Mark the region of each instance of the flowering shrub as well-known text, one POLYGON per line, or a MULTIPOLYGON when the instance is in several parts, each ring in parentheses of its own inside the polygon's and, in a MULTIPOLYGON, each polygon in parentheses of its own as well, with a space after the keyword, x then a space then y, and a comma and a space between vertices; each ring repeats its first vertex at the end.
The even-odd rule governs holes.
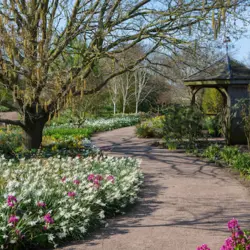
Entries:
MULTIPOLYGON (((249 232, 243 232, 240 227, 237 220, 235 219, 233 219, 228 222, 228 228, 231 232, 231 236, 225 240, 225 241, 220 250, 250 250, 250 236, 249 232)), ((210 250, 210 248, 205 244, 202 245, 197 247, 197 250, 210 250)))
POLYGON ((22 159, 19 164, 1 157, 0 160, 0 179, 1 184, 0 189, 0 247, 3 249, 11 249, 45 247, 52 245, 56 246, 64 240, 75 239, 81 239, 87 230, 103 223, 106 216, 119 212, 126 206, 135 202, 140 185, 142 182, 142 174, 139 168, 139 164, 137 160, 130 158, 117 158, 111 157, 101 158, 63 158, 57 157, 45 159, 34 159, 26 160, 22 159))

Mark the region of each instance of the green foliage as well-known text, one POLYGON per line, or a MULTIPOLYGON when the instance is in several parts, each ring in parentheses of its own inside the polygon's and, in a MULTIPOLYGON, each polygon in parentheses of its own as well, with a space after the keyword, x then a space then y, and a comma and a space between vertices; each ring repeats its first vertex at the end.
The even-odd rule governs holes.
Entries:
MULTIPOLYGON (((114 129, 123 127, 130 126, 137 124, 141 119, 139 115, 127 115, 124 117, 117 117, 109 119, 105 119, 85 120, 85 127, 79 128, 75 125, 71 123, 66 123, 58 125, 55 123, 49 127, 45 127, 41 149, 33 151, 32 150, 28 151, 22 148, 22 132, 20 129, 18 130, 7 131, 4 127, 0 132, 0 154, 4 154, 6 157, 10 158, 14 157, 19 159, 23 157, 27 158, 34 157, 48 157, 57 155, 57 154, 65 156, 73 156, 79 155, 83 156, 96 155, 98 150, 91 148, 91 149, 84 147, 83 142, 83 138, 90 138, 93 133, 96 132, 106 131, 114 129)), ((67 120, 62 119, 63 122, 67 120)))
POLYGON ((94 129, 90 127, 84 128, 68 128, 64 127, 62 128, 52 127, 44 130, 44 135, 47 136, 52 136, 57 139, 63 138, 66 136, 77 136, 80 138, 90 138, 90 137, 94 131, 94 129))
POLYGON ((249 176, 250 172, 250 154, 248 153, 241 153, 243 154, 238 154, 235 158, 235 160, 233 162, 233 167, 240 171, 240 172, 244 174, 248 174, 249 176))
POLYGON ((237 157, 239 156, 240 152, 238 148, 239 147, 226 146, 224 147, 223 147, 219 154, 222 160, 226 162, 227 164, 232 165, 237 157))
POLYGON ((164 118, 166 117, 162 116, 158 116, 147 120, 141 123, 136 126, 136 133, 138 137, 147 138, 162 138, 163 136, 164 118))
POLYGON ((10 111, 10 109, 4 106, 1 106, 0 104, 0 112, 5 112, 10 111))
POLYGON ((208 134, 213 137, 217 137, 221 135, 221 125, 220 127, 219 117, 217 116, 209 116, 204 119, 204 125, 203 125, 205 130, 208 130, 208 134))
POLYGON ((165 114, 164 134, 164 138, 167 143, 174 141, 178 143, 187 143, 187 148, 191 148, 195 147, 197 140, 205 136, 202 133, 203 114, 200 110, 195 107, 178 106, 172 106, 166 109, 165 114))
POLYGON ((1 129, 3 130, 0 130, 0 154, 7 154, 12 153, 19 150, 22 144, 21 142, 22 140, 22 136, 20 132, 20 131, 13 130, 15 131, 6 131, 5 129, 1 129))
POLYGON ((217 89, 212 88, 208 88, 204 90, 204 92, 202 100, 202 105, 203 111, 207 114, 216 114, 220 112, 223 107, 223 98, 221 94, 217 89))
POLYGON ((220 149, 220 146, 217 144, 213 145, 211 145, 204 150, 203 155, 205 157, 212 161, 215 161, 219 159, 221 147, 220 149))
POLYGON ((215 162, 221 160, 222 160, 230 166, 236 169, 245 175, 249 175, 250 173, 250 154, 248 153, 241 153, 239 149, 236 147, 231 146, 227 146, 221 147, 220 145, 216 144, 215 145, 211 145, 205 149, 202 155, 210 160, 215 162))

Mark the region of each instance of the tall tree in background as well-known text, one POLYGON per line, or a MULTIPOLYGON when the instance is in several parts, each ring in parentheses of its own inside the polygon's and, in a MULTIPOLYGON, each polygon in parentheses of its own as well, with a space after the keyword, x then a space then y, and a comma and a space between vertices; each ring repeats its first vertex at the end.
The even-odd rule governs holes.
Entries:
POLYGON ((61 108, 71 105, 73 96, 82 96, 94 93, 103 88, 111 79, 133 68, 140 63, 152 53, 163 47, 169 53, 191 41, 194 37, 187 36, 191 29, 205 29, 198 24, 212 25, 217 35, 222 22, 231 11, 238 5, 248 1, 238 0, 229 1, 215 0, 169 0, 163 1, 155 0, 23 0, 2 0, 0 4, 0 81, 1 87, 6 89, 13 97, 13 102, 7 101, 5 105, 17 110, 21 115, 21 121, 14 121, 1 119, 0 121, 19 126, 24 130, 24 144, 28 149, 39 148, 42 140, 42 134, 45 123, 58 114, 61 108), (139 43, 147 44, 147 49, 141 57, 125 65, 118 60, 119 55, 139 43), (90 75, 98 69, 98 64, 105 62, 113 69, 107 74, 103 74, 102 79, 97 85, 93 85, 88 80, 90 75))

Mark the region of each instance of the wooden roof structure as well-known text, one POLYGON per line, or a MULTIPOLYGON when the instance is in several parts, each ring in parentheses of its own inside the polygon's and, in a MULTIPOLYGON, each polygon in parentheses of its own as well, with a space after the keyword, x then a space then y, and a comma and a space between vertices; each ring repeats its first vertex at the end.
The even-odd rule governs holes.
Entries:
POLYGON ((226 56, 217 61, 208 67, 204 69, 199 71, 185 79, 184 80, 185 86, 204 85, 212 85, 219 84, 217 85, 240 84, 250 84, 250 68, 241 63, 236 60, 232 59, 230 56, 226 55, 226 56))

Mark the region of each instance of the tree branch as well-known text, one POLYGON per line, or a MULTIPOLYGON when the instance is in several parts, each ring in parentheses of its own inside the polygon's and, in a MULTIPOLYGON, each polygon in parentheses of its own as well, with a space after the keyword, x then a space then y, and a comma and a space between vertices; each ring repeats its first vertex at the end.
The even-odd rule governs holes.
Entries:
POLYGON ((15 120, 5 119, 1 119, 0 117, 0 123, 3 123, 12 125, 19 126, 23 128, 25 127, 23 123, 19 120, 15 120))

